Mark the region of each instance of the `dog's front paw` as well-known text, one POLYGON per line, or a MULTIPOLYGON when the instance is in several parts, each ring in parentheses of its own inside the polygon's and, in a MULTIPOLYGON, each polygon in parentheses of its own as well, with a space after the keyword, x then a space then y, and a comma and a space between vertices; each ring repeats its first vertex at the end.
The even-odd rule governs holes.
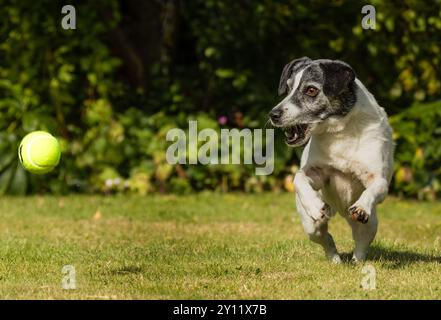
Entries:
POLYGON ((332 263, 337 264, 341 264, 342 262, 342 260, 339 254, 337 253, 334 254, 329 256, 328 257, 328 258, 332 263))
POLYGON ((365 224, 367 223, 369 219, 369 215, 365 209, 359 205, 357 204, 355 204, 349 208, 348 211, 350 215, 352 220, 361 222, 361 223, 365 224))

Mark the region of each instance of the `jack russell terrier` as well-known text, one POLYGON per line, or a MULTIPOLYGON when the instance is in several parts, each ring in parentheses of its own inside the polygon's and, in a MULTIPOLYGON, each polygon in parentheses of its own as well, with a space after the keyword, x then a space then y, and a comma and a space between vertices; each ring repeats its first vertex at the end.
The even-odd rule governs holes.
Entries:
POLYGON ((392 131, 385 111, 356 76, 354 70, 346 63, 336 60, 314 60, 304 57, 293 61, 284 67, 279 84, 279 95, 288 94, 270 113, 270 118, 273 125, 284 129, 288 146, 297 147, 306 144, 301 159, 300 169, 295 176, 296 206, 304 228, 310 239, 323 247, 326 255, 333 262, 340 264, 341 260, 332 237, 328 230, 328 221, 338 212, 344 217, 351 227, 355 246, 352 259, 357 262, 365 260, 369 246, 376 235, 378 223, 375 206, 386 198, 393 169, 393 150, 392 131))

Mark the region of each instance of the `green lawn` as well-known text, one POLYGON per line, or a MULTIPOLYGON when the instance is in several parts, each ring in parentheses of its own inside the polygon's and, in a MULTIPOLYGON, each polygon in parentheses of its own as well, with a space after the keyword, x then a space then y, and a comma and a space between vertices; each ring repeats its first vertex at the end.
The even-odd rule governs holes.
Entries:
MULTIPOLYGON (((377 269, 377 289, 370 291, 361 289, 362 267, 348 262, 334 266, 324 258, 321 248, 307 240, 294 209, 293 194, 261 194, 257 195, 204 193, 190 196, 157 196, 143 197, 111 196, 31 197, 25 198, 3 197, 0 202, 0 298, 75 299, 277 299, 354 299, 441 298, 441 204, 404 201, 389 199, 379 208, 380 228, 367 262, 377 269), (73 265, 76 270, 77 290, 63 290, 61 284, 63 275, 61 270, 64 265, 73 265)), ((352 245, 350 230, 343 219, 338 216, 331 223, 331 229, 339 249, 348 261, 352 245)))

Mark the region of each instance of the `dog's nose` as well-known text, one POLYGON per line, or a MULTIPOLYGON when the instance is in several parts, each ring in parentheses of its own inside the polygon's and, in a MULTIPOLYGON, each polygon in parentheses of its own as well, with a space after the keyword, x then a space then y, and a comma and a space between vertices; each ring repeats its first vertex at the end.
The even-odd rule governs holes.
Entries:
POLYGON ((280 109, 276 108, 272 110, 269 115, 272 121, 274 122, 278 122, 281 118, 283 111, 280 109))

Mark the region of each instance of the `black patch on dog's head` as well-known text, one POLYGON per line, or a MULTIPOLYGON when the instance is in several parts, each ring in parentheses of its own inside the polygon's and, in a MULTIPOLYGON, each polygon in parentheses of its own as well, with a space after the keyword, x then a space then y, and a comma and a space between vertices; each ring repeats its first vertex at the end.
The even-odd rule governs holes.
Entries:
POLYGON ((285 65, 284 69, 283 69, 279 84, 278 93, 280 95, 282 95, 287 91, 288 87, 287 81, 293 77, 293 75, 303 68, 310 64, 312 61, 310 58, 306 57, 301 57, 303 58, 296 59, 285 65))
POLYGON ((328 61, 319 62, 319 66, 323 71, 324 78, 323 91, 333 106, 333 112, 329 115, 339 115, 343 116, 348 113, 356 102, 355 87, 355 80, 356 76, 354 70, 347 64, 338 60, 328 61))
POLYGON ((329 97, 334 97, 338 96, 345 91, 350 89, 349 85, 355 81, 355 72, 350 66, 345 63, 341 61, 336 60, 334 61, 324 62, 318 63, 324 73, 324 80, 325 80, 323 88, 325 94, 329 97))

